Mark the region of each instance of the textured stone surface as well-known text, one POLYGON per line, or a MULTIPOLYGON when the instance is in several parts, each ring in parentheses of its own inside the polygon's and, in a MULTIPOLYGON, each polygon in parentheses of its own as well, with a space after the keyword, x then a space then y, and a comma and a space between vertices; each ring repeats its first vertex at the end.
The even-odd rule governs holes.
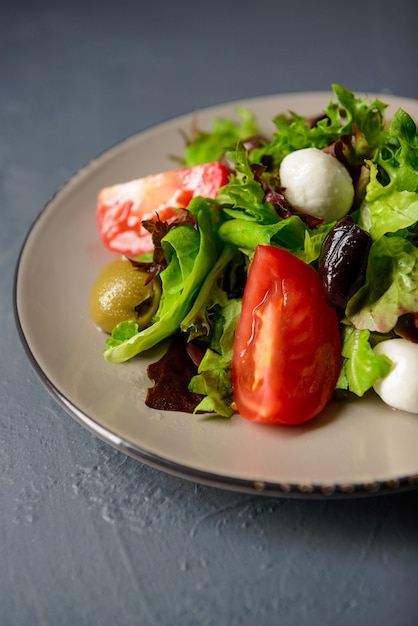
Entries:
POLYGON ((317 5, 297 0, 288 3, 235 1, 145 3, 123 0, 119 3, 50 1, 16 2, 5 0, 0 4, 0 528, 0 601, 2 626, 51 625, 69 626, 240 625, 349 625, 412 626, 417 623, 418 545, 417 492, 347 501, 308 501, 255 497, 197 485, 163 473, 128 458, 93 437, 65 413, 42 387, 19 343, 11 308, 14 265, 28 228, 52 193, 83 164, 129 134, 195 108, 242 97, 277 92, 326 89, 335 81, 354 89, 392 93, 417 98, 417 2, 404 0, 396 11, 388 0, 345 3, 328 0, 317 5))

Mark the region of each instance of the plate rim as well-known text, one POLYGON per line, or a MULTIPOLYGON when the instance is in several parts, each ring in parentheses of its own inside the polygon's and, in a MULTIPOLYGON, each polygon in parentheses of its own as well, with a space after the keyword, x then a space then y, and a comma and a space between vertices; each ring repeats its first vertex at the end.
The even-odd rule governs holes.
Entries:
MULTIPOLYGON (((418 489, 418 473, 402 475, 395 478, 381 479, 369 482, 335 482, 324 483, 276 482, 255 480, 204 470, 166 458, 129 441, 103 426, 81 409, 62 391, 52 382, 32 351, 20 319, 18 300, 19 278, 23 255, 37 225, 53 203, 55 198, 76 182, 77 178, 88 175, 88 171, 93 168, 96 162, 105 158, 111 159, 115 152, 122 150, 124 146, 156 131, 160 131, 174 123, 181 124, 200 114, 213 112, 224 107, 233 107, 238 105, 249 106, 253 103, 278 98, 333 97, 332 91, 317 90, 270 94, 227 101, 201 108, 176 116, 169 117, 162 121, 148 126, 115 142, 82 165, 60 185, 46 201, 31 223, 21 243, 14 269, 12 292, 12 300, 14 319, 20 341, 32 367, 38 378, 52 398, 79 424, 105 443, 134 459, 161 471, 197 483, 228 490, 267 496, 309 499, 343 499, 404 492, 418 489)), ((389 101, 393 99, 417 104, 418 100, 393 94, 381 94, 361 92, 360 95, 389 101)))

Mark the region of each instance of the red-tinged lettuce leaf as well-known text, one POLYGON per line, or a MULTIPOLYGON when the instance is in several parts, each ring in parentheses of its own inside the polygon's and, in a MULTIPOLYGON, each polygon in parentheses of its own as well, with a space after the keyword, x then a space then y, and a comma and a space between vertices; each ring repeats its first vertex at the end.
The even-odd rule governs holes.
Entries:
POLYGON ((153 382, 153 386, 147 390, 146 405, 154 409, 186 412, 193 413, 199 403, 203 400, 203 396, 191 392, 188 387, 190 379, 197 373, 197 368, 188 352, 186 339, 181 333, 177 333, 173 338, 167 351, 158 361, 148 366, 147 371, 149 377, 153 382))

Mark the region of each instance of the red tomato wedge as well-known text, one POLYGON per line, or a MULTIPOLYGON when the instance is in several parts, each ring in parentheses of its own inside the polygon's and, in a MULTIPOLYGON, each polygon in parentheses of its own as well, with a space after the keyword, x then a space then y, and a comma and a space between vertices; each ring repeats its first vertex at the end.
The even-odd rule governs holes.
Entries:
POLYGON ((131 256, 143 254, 153 250, 151 234, 141 226, 142 220, 157 219, 157 214, 163 222, 176 216, 175 208, 186 208, 193 197, 200 196, 216 199, 220 187, 228 183, 228 171, 220 162, 213 162, 188 168, 180 168, 104 188, 99 191, 96 214, 98 231, 104 243, 110 250, 131 256))
POLYGON ((232 370, 232 378, 235 403, 240 414, 249 420, 270 424, 302 424, 319 414, 331 398, 340 370, 340 356, 341 348, 338 317, 335 310, 326 303, 322 296, 318 274, 313 268, 288 252, 275 247, 259 245, 256 250, 249 272, 243 297, 242 310, 237 327, 234 344, 232 370))

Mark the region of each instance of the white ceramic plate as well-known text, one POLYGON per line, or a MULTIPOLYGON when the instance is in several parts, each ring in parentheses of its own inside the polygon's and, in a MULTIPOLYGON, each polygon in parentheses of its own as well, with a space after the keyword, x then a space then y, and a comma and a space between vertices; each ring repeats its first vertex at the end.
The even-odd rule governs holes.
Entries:
MULTIPOLYGON (((214 116, 235 116, 237 103, 229 103, 174 119, 132 137, 113 148, 83 168, 56 193, 35 221, 22 248, 15 279, 15 309, 18 328, 25 348, 38 375, 57 401, 79 422, 102 439, 127 454, 162 470, 196 481, 236 490, 277 495, 308 497, 323 496, 348 496, 392 491, 418 486, 418 416, 391 410, 372 394, 360 400, 331 404, 319 418, 302 427, 270 427, 251 423, 238 416, 226 419, 151 410, 144 403, 148 381, 145 368, 162 350, 123 364, 108 364, 102 357, 105 338, 92 324, 87 309, 89 291, 99 271, 113 256, 105 250, 96 231, 95 220, 96 196, 101 187, 175 167, 168 155, 183 153, 183 140, 179 129, 188 130, 195 115, 201 127, 208 129, 214 116)), ((314 92, 265 97, 239 102, 255 113, 266 132, 273 131, 271 120, 276 113, 291 109, 303 115, 317 114, 329 103, 331 93, 314 92)), ((382 100, 393 103, 388 114, 400 105, 418 119, 418 101, 383 96, 382 100)))

